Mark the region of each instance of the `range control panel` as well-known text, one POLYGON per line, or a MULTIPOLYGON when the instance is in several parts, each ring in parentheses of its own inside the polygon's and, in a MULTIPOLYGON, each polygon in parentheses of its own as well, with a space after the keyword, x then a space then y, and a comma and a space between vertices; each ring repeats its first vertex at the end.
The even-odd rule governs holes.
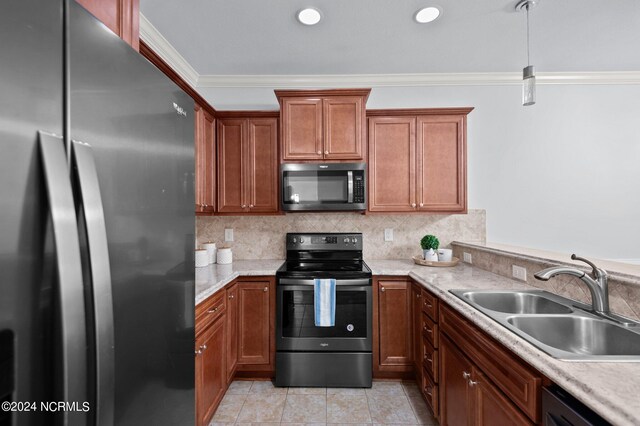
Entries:
POLYGON ((362 233, 288 233, 286 237, 286 244, 287 250, 362 250, 362 233))

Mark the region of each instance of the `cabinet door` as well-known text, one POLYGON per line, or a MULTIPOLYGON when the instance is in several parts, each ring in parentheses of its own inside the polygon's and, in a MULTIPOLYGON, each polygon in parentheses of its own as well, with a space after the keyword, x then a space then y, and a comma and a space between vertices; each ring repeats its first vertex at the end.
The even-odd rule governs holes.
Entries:
POLYGON ((81 5, 103 23, 107 27, 130 45, 137 51, 139 47, 139 0, 75 0, 81 5))
POLYGON ((369 121, 369 210, 383 212, 399 212, 416 211, 416 138, 415 130, 416 122, 415 117, 371 117, 369 121))
POLYGON ((448 338, 442 336, 440 351, 441 362, 440 371, 440 405, 441 425, 462 426, 471 424, 472 420, 470 415, 472 407, 471 400, 471 394, 468 383, 471 377, 472 371, 472 364, 457 348, 448 338))
POLYGON ((215 138, 215 120, 213 116, 202 109, 202 128, 203 148, 202 150, 204 157, 202 173, 202 200, 203 204, 202 211, 209 213, 215 212, 216 190, 216 161, 215 138))
POLYGON ((240 119, 220 119, 217 126, 218 134, 218 212, 242 212, 247 208, 247 203, 245 199, 246 171, 245 163, 246 149, 246 120, 240 119))
POLYGON ((363 129, 365 118, 363 101, 362 97, 341 96, 339 97, 328 97, 323 100, 324 147, 324 159, 349 160, 363 160, 364 129, 363 129))
POLYGON ((421 116, 417 118, 417 166, 418 180, 417 185, 419 209, 424 211, 443 212, 466 212, 466 164, 465 151, 466 147, 465 134, 465 125, 466 117, 459 115, 447 115, 421 116))
POLYGON ((410 282, 405 280, 378 280, 378 295, 379 348, 378 366, 380 371, 413 371, 413 355, 412 334, 411 297, 410 282))
POLYGON ((248 188, 249 194, 245 197, 249 203, 249 212, 278 212, 278 169, 277 146, 277 118, 257 118, 248 120, 248 163, 247 167, 249 176, 248 188))
POLYGON ((225 317, 221 315, 196 341, 196 392, 197 424, 202 425, 208 424, 225 392, 227 383, 225 357, 225 317))
POLYGON ((204 187, 205 183, 205 178, 206 151, 203 134, 203 119, 204 111, 200 106, 196 104, 194 110, 195 148, 195 158, 196 168, 194 180, 195 204, 195 213, 204 213, 204 205, 205 191, 204 187))
POLYGON ((473 367, 472 378, 470 385, 473 396, 472 400, 473 404, 472 412, 473 424, 477 426, 505 425, 524 426, 534 425, 514 404, 503 395, 501 391, 490 382, 488 378, 477 369, 473 367))
POLYGON ((323 158, 323 134, 322 111, 322 100, 318 98, 312 98, 308 99, 300 98, 283 98, 281 103, 282 143, 283 160, 287 161, 308 160, 318 160, 323 158))
POLYGON ((238 364, 266 365, 270 364, 271 338, 271 326, 273 322, 271 310, 271 295, 273 291, 270 281, 241 281, 237 282, 238 292, 239 325, 238 340, 238 364))
POLYGON ((227 304, 226 321, 227 342, 226 347, 227 383, 231 383, 236 370, 238 355, 238 331, 239 333, 238 322, 239 317, 238 312, 238 288, 236 284, 226 289, 227 304))
POLYGON ((417 382, 421 384, 422 378, 422 339, 422 309, 421 290, 418 284, 412 283, 412 315, 413 345, 414 351, 413 355, 416 378, 417 382))

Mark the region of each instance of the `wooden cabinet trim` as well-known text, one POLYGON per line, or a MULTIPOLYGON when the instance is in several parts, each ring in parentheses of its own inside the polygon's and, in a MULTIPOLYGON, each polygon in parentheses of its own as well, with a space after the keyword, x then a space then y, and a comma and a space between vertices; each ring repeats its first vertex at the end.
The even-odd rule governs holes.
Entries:
POLYGON ((452 108, 416 108, 394 109, 366 109, 366 117, 376 117, 380 116, 384 117, 391 116, 408 116, 431 115, 467 115, 475 109, 472 107, 456 107, 452 108))
POLYGON ((500 344, 494 341, 483 332, 463 318, 457 313, 447 306, 443 305, 440 310, 440 319, 439 324, 442 330, 493 382, 516 405, 536 424, 540 420, 540 412, 542 376, 500 344))
POLYGON ((237 118, 235 119, 258 118, 280 118, 280 110, 215 110, 215 118, 226 119, 230 119, 237 118))
POLYGON ((320 98, 330 96, 359 96, 364 98, 365 104, 371 91, 370 88, 361 89, 357 88, 347 88, 343 89, 335 89, 313 90, 273 90, 278 99, 286 97, 306 97, 304 98, 315 97, 320 98))

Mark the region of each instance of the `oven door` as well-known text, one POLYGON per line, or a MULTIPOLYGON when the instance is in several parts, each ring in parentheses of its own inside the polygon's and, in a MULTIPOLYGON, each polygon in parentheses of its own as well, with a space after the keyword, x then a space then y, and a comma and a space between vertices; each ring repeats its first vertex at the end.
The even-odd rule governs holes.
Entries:
POLYGON ((294 279, 282 278, 278 281, 277 294, 276 347, 278 351, 335 352, 367 352, 372 350, 372 288, 370 279, 354 279, 336 280, 336 294, 335 327, 316 327, 314 320, 314 279, 294 279))

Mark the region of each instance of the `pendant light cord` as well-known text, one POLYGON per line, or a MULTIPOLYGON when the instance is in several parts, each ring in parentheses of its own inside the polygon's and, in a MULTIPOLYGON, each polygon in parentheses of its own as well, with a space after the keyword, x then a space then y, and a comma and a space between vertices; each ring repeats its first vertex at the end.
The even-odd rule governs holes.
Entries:
POLYGON ((530 64, 530 51, 529 53, 530 47, 530 39, 529 20, 529 4, 526 4, 526 11, 527 31, 527 63, 528 67, 530 64))

